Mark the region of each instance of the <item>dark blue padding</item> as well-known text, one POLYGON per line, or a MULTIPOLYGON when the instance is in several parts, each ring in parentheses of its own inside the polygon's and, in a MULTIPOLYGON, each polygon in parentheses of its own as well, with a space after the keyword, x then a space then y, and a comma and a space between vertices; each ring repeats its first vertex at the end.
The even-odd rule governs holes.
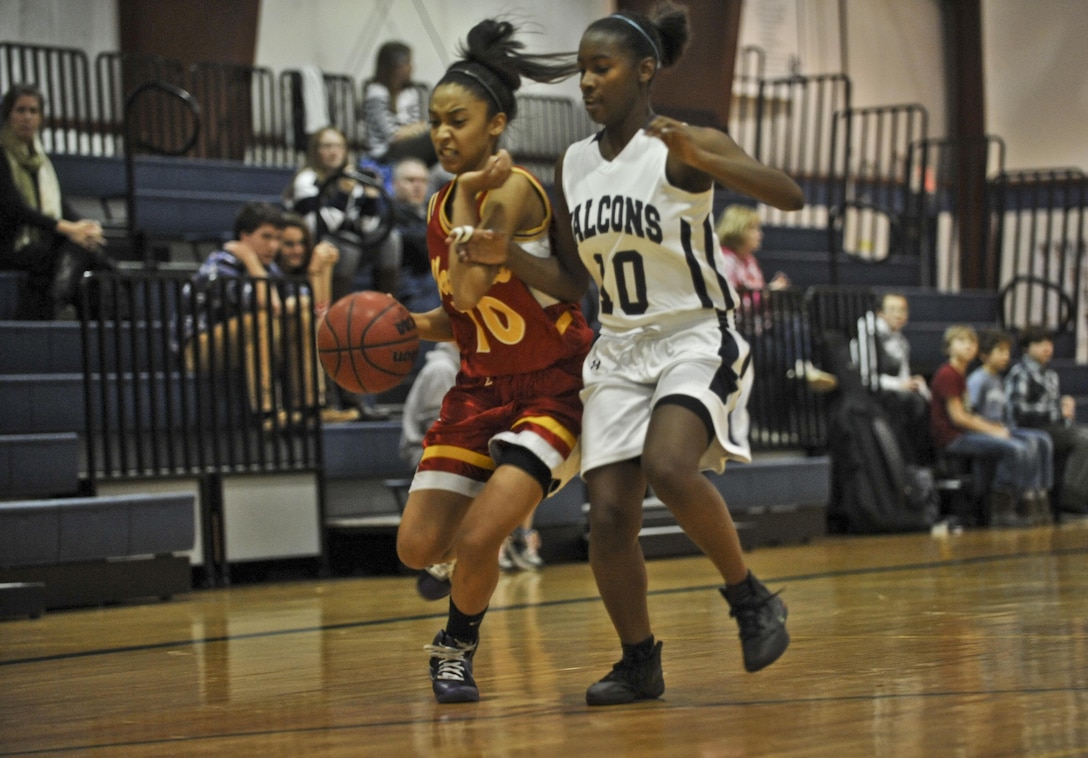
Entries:
POLYGON ((36 495, 47 495, 54 496, 75 493, 79 486, 79 438, 74 432, 65 433, 13 435, 0 436, 0 498, 36 495))
POLYGON ((59 506, 54 499, 34 502, 0 503, 0 567, 49 564, 57 563, 59 556, 59 506))
POLYGON ((12 319, 17 315, 19 299, 22 283, 26 278, 26 273, 19 271, 6 271, 0 271, 0 319, 12 319))
POLYGON ((195 542, 194 495, 182 493, 147 494, 102 497, 0 502, 0 566, 34 565, 125 558, 193 550, 195 542))
POLYGON ((128 502, 128 532, 129 540, 127 555, 160 554, 192 551, 196 541, 194 499, 192 495, 181 494, 150 497, 140 496, 128 502))
POLYGON ((756 458, 751 464, 730 463, 723 475, 709 474, 709 478, 721 492, 732 512, 755 508, 768 508, 803 505, 825 505, 830 497, 830 459, 826 456, 815 456, 803 459, 792 458, 780 460, 756 458), (772 478, 776 486, 767 486, 772 478))
POLYGON ((381 421, 340 424, 323 427, 323 446, 325 475, 329 479, 399 478, 411 476, 412 470, 399 454, 401 421, 381 421))
MULTIPOLYGON (((290 181, 296 169, 285 167, 252 166, 233 161, 223 161, 177 157, 137 156, 134 163, 136 191, 168 189, 201 192, 226 192, 263 195, 280 194, 290 181)), ((61 185, 68 196, 123 197, 126 190, 124 159, 120 157, 87 156, 57 154, 50 156, 61 185)))
POLYGON ((82 351, 79 322, 70 321, 8 321, 0 324, 0 374, 71 373, 82 371, 82 351))
POLYGON ((58 563, 75 562, 127 556, 129 543, 128 524, 128 505, 110 497, 92 501, 81 501, 76 504, 60 504, 58 563))

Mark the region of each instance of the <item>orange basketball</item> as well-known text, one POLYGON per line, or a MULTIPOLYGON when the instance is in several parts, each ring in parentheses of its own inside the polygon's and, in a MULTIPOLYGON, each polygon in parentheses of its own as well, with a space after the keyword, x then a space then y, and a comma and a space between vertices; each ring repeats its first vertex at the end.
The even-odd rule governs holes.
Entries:
POLYGON ((319 357, 326 372, 338 385, 351 392, 366 394, 380 393, 397 385, 412 371, 419 349, 419 337, 413 318, 406 308, 390 295, 374 291, 363 291, 348 295, 334 303, 326 313, 318 329, 317 344, 319 357))

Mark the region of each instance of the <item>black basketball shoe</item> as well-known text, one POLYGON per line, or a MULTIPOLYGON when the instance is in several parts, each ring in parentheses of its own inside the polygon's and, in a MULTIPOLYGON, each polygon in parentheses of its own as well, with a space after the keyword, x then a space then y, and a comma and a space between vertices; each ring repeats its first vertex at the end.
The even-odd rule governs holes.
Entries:
POLYGON ((787 607, 777 593, 772 593, 750 572, 748 578, 741 584, 731 587, 725 587, 718 589, 731 607, 730 616, 736 619, 742 646, 745 669, 749 672, 755 672, 771 664, 783 654, 789 645, 790 638, 786 629, 787 607))
POLYGON ((665 688, 661 664, 661 654, 662 644, 659 640, 648 655, 641 659, 625 656, 614 665, 610 673, 587 689, 586 696, 586 703, 592 706, 625 704, 639 700, 659 698, 664 692, 665 688))
POLYGON ((479 692, 472 675, 473 657, 478 643, 464 643, 447 635, 442 629, 436 636, 432 644, 424 646, 424 650, 430 653, 430 672, 434 694, 438 703, 459 703, 479 701, 479 692))

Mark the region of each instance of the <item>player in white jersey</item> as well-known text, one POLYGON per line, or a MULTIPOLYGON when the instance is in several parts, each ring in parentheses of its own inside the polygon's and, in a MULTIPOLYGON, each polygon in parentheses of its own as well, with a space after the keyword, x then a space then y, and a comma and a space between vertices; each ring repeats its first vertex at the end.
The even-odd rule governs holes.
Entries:
POLYGON ((725 133, 654 115, 648 95, 657 70, 676 61, 689 38, 686 10, 667 2, 658 4, 652 18, 624 11, 593 22, 582 36, 578 54, 583 100, 590 117, 604 128, 598 135, 571 146, 556 168, 556 184, 561 190, 555 206, 558 260, 540 261, 479 231, 464 255, 479 262, 504 262, 523 280, 560 298, 580 297, 591 275, 599 285, 601 334, 584 364, 582 470, 590 500, 590 561, 602 598, 622 644, 623 656, 608 675, 587 689, 589 705, 611 705, 658 697, 664 692, 660 643, 654 640, 647 605, 647 573, 639 542, 643 499, 649 486, 720 572, 726 585, 720 589, 739 625, 745 668, 755 672, 776 660, 788 646, 785 605, 748 571, 734 524, 719 491, 700 471, 721 470, 727 458, 749 459, 743 410, 744 389, 751 380, 747 345, 733 329, 734 296, 720 272, 710 213, 714 181, 787 211, 803 207, 802 191, 788 176, 749 157, 725 133))
POLYGON ((586 407, 596 409, 588 428, 583 429, 583 472, 642 456, 652 409, 660 397, 695 399, 716 432, 701 460, 701 468, 721 472, 728 458, 749 462, 746 407, 740 401, 751 387, 752 371, 746 370, 750 348, 736 330, 733 309, 737 299, 720 269, 721 259, 712 225, 712 191, 690 192, 672 185, 665 175, 669 150, 662 140, 639 130, 613 159, 607 161, 600 152, 601 133, 569 147, 563 160, 563 191, 570 215, 570 226, 581 260, 599 287, 601 333, 584 372, 587 382, 586 407), (618 390, 610 378, 623 379, 624 388, 618 390), (588 402, 595 393, 601 399, 588 402))

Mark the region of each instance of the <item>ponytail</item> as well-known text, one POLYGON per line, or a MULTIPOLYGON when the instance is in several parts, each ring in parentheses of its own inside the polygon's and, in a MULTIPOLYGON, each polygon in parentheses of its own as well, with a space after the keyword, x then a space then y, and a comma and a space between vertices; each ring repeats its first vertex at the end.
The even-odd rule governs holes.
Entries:
POLYGON ((504 112, 511 122, 517 115, 517 101, 515 95, 525 77, 537 82, 548 83, 567 78, 578 71, 572 54, 528 54, 523 52, 524 44, 515 38, 517 29, 511 22, 488 19, 473 27, 457 51, 461 59, 452 64, 436 85, 455 82, 471 90, 488 103, 488 117, 504 112))

